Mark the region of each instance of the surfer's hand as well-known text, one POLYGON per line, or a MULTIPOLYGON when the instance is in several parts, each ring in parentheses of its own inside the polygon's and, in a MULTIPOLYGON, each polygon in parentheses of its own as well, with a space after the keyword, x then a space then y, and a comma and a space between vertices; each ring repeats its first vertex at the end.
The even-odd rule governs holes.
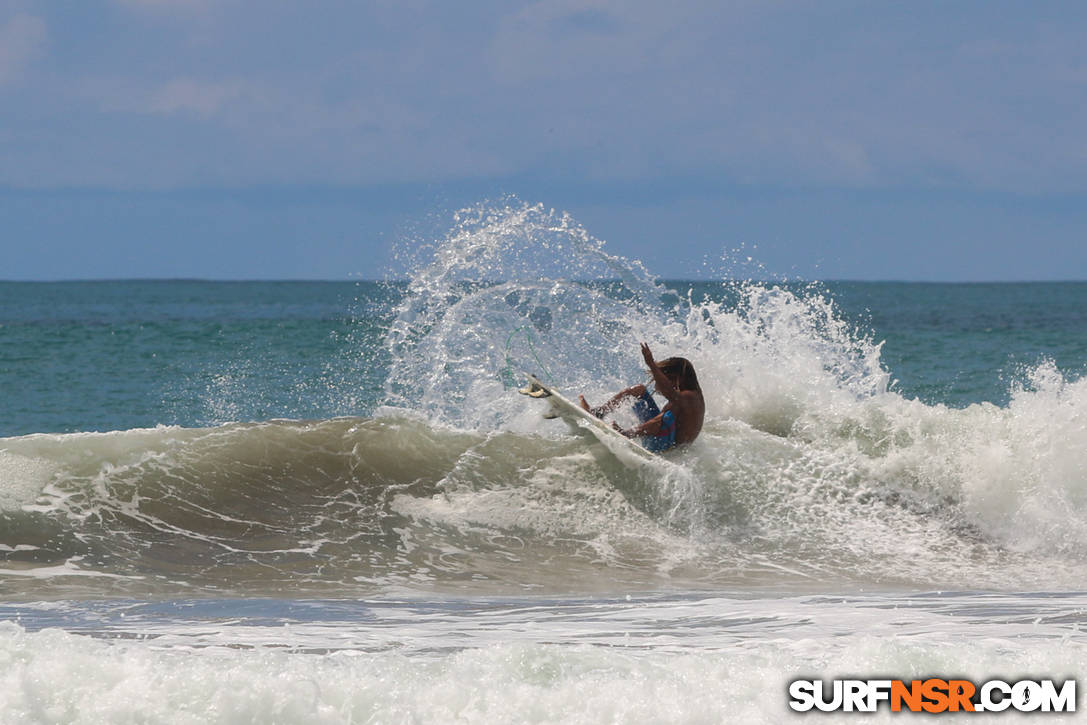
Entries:
POLYGON ((617 423, 613 421, 612 424, 612 428, 624 436, 629 437, 626 431, 623 430, 617 423))
POLYGON ((654 359, 649 347, 645 342, 641 342, 641 351, 645 360, 646 364, 652 369, 654 363, 654 359))

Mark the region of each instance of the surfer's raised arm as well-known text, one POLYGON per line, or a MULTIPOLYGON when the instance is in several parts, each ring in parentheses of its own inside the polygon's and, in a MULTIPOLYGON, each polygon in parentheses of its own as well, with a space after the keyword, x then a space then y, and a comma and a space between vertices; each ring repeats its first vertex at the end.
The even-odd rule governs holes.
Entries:
POLYGON ((658 392, 667 399, 674 402, 678 395, 678 391, 672 381, 661 369, 655 361, 648 345, 644 341, 641 344, 641 351, 646 364, 653 377, 657 392, 658 392))

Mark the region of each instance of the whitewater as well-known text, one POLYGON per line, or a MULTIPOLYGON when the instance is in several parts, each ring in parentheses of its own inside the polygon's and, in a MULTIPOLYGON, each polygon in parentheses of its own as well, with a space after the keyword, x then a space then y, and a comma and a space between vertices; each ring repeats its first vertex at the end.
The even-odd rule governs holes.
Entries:
MULTIPOLYGON (((742 278, 726 254, 706 282, 661 281, 640 262, 618 257, 566 213, 511 199, 462 210, 445 236, 404 244, 405 281, 351 284, 148 282, 0 284, 0 380, 6 391, 0 437, 0 722, 779 722, 789 718, 787 683, 803 677, 1077 678, 1087 664, 1087 569, 1087 285, 857 285, 742 278), (637 345, 643 340, 661 357, 680 354, 693 361, 706 394, 707 421, 697 442, 652 463, 631 466, 518 396, 522 370, 595 401, 646 377, 637 345)), ((833 721, 911 717, 884 712, 822 716, 833 721)), ((1018 714, 972 716, 971 721, 1016 721, 1018 714)))

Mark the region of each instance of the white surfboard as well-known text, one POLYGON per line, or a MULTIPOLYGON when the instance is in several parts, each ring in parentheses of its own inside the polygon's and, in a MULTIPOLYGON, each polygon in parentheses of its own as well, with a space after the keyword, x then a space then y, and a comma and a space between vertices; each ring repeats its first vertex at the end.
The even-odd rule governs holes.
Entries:
POLYGON ((530 374, 524 372, 529 384, 518 392, 531 397, 544 399, 549 403, 550 411, 545 417, 562 419, 575 430, 587 430, 614 454, 626 463, 626 458, 631 455, 643 461, 661 460, 659 456, 647 450, 635 441, 621 434, 608 424, 565 397, 556 389, 546 385, 530 374))

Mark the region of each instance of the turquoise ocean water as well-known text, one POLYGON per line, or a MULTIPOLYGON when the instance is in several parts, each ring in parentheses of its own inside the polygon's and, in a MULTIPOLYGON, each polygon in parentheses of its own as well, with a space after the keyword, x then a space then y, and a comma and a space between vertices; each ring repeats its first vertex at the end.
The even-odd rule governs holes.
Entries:
POLYGON ((0 284, 0 722, 777 722, 788 717, 786 682, 808 676, 1079 677, 1087 666, 1087 325, 1087 283, 943 284, 742 281, 724 267, 716 281, 661 280, 637 261, 616 257, 570 218, 539 207, 517 206, 467 213, 442 240, 416 251, 410 278, 388 283, 121 281, 0 284), (643 376, 637 344, 643 339, 660 355, 683 354, 695 363, 708 398, 706 428, 697 443, 653 465, 630 466, 515 393, 524 369, 594 401, 643 376))

